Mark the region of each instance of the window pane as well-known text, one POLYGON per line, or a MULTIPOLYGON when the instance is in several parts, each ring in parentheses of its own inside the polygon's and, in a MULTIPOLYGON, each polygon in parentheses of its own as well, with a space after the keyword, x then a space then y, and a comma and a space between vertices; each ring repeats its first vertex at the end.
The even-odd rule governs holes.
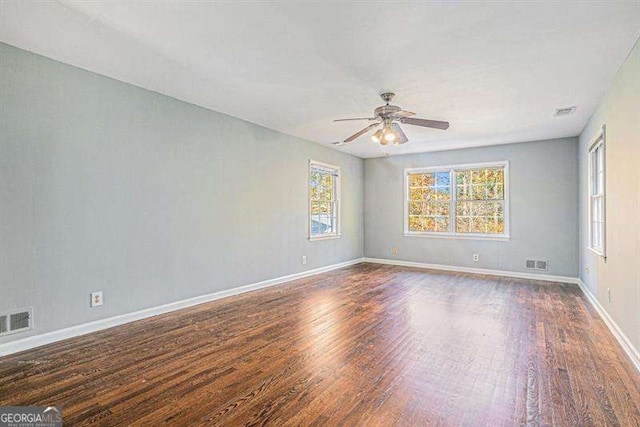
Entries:
POLYGON ((333 178, 330 174, 326 174, 323 176, 322 187, 322 191, 320 195, 320 199, 329 201, 333 200, 333 178))
POLYGON ((479 201, 472 204, 472 214, 474 217, 478 217, 495 216, 495 208, 493 202, 483 201, 479 201))
POLYGON ((469 202, 464 201, 466 202, 457 202, 456 211, 456 215, 459 216, 471 216, 471 208, 472 204, 473 203, 469 202))
POLYGON ((437 200, 442 201, 449 201, 451 197, 450 191, 450 187, 440 187, 436 189, 437 196, 437 200))
POLYGON ((419 215, 421 211, 425 210, 423 209, 423 203, 419 202, 409 202, 409 215, 419 215))
POLYGON ((437 231, 449 231, 449 217, 438 216, 437 218, 436 216, 436 227, 437 231))
POLYGON ((328 214, 332 212, 332 203, 330 202, 312 202, 311 205, 311 214, 328 214))
POLYGON ((592 212, 592 217, 594 221, 597 221, 601 219, 600 216, 600 207, 599 198, 593 198, 592 207, 593 211, 592 212))
POLYGON ((450 204, 447 202, 441 202, 437 203, 431 204, 433 211, 432 209, 433 214, 440 216, 447 216, 447 218, 450 214, 450 204))
POLYGON ((488 195, 487 193, 487 198, 490 199, 504 199, 504 185, 501 183, 498 183, 494 184, 490 184, 487 189, 488 195))
POLYGON ((409 218, 409 230, 412 231, 422 231, 422 224, 420 216, 415 215, 411 215, 409 218))
POLYGON ((490 234, 500 234, 504 232, 504 222, 502 218, 496 217, 490 217, 487 221, 487 233, 490 234))
POLYGON ((425 191, 423 188, 411 187, 410 186, 409 195, 409 200, 414 201, 421 201, 425 200, 425 191))
POLYGON ((456 196, 458 200, 466 200, 471 199, 471 192, 472 194, 471 185, 471 171, 457 171, 456 174, 456 196))
POLYGON ((435 218, 431 216, 426 216, 422 217, 422 223, 423 231, 436 231, 436 225, 435 218))
POLYGON ((449 172, 440 172, 436 173, 436 185, 440 187, 449 187, 450 185, 450 176, 449 172))
POLYGON ((426 191, 426 195, 425 199, 429 201, 434 201, 438 200, 438 197, 435 186, 430 188, 424 191, 426 191))
POLYGON ((601 171, 597 173, 596 182, 596 194, 603 194, 604 192, 604 173, 605 172, 601 171))
POLYGON ((598 199, 598 221, 603 222, 605 221, 604 214, 605 208, 604 199, 601 195, 598 199))
POLYGON ((488 168, 484 169, 456 171, 456 181, 457 185, 456 192, 456 232, 461 233, 494 234, 504 234, 504 168, 488 168))
POLYGON ((411 231, 444 232, 449 231, 450 224, 449 223, 451 192, 450 171, 442 171, 444 172, 415 173, 409 174, 408 179, 409 188, 408 191, 408 210, 409 214, 408 223, 408 230, 411 231))
POLYGON ((469 233, 470 222, 470 218, 468 217, 458 217, 456 220, 456 232, 461 233, 469 233))
POLYGON ((599 238, 598 245, 599 247, 603 247, 604 245, 604 232, 605 234, 604 227, 604 223, 603 221, 599 221, 598 224, 598 230, 599 238))
POLYGON ((473 233, 479 233, 484 234, 486 229, 486 222, 484 218, 473 217, 475 218, 471 218, 470 227, 470 232, 473 233))
POLYGON ((597 166, 596 171, 601 172, 603 171, 604 167, 604 154, 603 145, 599 145, 597 149, 596 150, 596 160, 597 166))
POLYGON ((484 169, 479 169, 481 170, 472 170, 471 173, 471 179, 473 184, 485 184, 486 178, 486 174, 484 169))
POLYGON ((409 175, 409 183, 410 187, 426 187, 435 185, 436 181, 435 174, 431 173, 417 173, 409 175))

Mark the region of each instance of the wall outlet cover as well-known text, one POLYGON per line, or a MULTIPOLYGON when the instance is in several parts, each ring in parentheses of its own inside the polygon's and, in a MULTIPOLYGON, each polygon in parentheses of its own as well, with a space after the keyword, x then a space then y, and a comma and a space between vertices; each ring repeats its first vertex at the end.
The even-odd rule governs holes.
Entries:
POLYGON ((91 293, 91 297, 90 306, 93 307, 102 306, 103 304, 103 294, 102 290, 97 292, 93 292, 91 293))

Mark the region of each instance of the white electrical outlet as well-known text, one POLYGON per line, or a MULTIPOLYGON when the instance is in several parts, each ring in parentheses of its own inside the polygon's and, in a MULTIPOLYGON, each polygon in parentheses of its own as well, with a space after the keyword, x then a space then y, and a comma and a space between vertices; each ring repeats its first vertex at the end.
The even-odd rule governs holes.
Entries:
POLYGON ((103 304, 103 294, 102 290, 97 292, 92 292, 91 294, 90 307, 95 307, 104 305, 103 304))
POLYGON ((391 252, 393 255, 397 255, 398 253, 398 248, 396 247, 392 247, 391 252))
POLYGON ((307 257, 306 256, 302 256, 301 259, 301 263, 302 265, 306 265, 307 261, 307 257))
POLYGON ((473 262, 479 262, 479 254, 473 254, 473 262))

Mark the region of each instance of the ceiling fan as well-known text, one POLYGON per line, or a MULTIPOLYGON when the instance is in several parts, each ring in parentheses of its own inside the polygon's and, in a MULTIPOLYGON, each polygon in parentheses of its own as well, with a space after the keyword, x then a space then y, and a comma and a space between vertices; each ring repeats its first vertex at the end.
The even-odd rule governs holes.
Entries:
POLYGON ((368 118, 355 118, 337 119, 333 121, 336 122, 358 120, 367 120, 375 122, 342 141, 334 142, 333 145, 343 145, 352 141, 363 135, 372 129, 381 125, 382 127, 376 131, 372 138, 373 141, 384 145, 397 145, 406 143, 408 140, 399 123, 445 130, 449 127, 449 122, 416 118, 412 117, 416 113, 402 110, 399 106, 389 105, 395 94, 389 92, 379 95, 387 105, 377 107, 374 111, 374 117, 368 118))

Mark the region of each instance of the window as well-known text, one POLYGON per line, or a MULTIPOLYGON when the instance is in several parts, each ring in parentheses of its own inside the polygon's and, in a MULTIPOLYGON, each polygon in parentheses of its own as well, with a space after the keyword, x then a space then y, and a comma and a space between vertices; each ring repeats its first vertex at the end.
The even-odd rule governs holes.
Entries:
POLYGON ((495 163, 452 166, 429 168, 409 169, 405 170, 405 235, 414 235, 495 238, 508 238, 508 162, 497 162, 495 163))
POLYGON ((605 129, 604 125, 589 147, 589 235, 590 249, 602 256, 605 256, 605 129))
POLYGON ((340 170, 338 167, 321 163, 320 162, 310 161, 309 185, 310 213, 309 231, 311 240, 326 238, 334 238, 340 236, 340 170))

